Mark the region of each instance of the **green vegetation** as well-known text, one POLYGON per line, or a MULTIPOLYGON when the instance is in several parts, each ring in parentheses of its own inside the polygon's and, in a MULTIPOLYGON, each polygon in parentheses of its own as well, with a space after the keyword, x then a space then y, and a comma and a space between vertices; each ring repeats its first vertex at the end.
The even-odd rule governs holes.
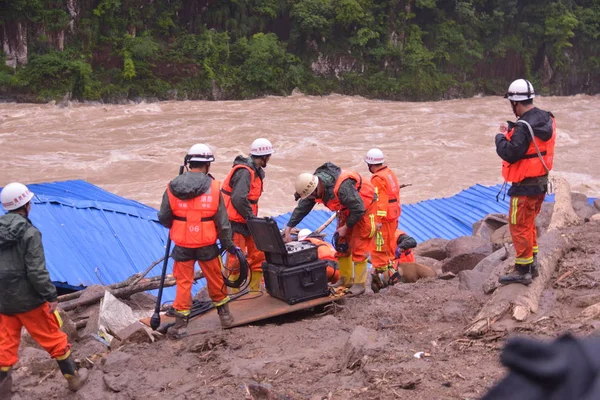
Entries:
POLYGON ((13 69, 3 65, 15 55, 0 53, 0 96, 35 101, 57 100, 65 97, 82 100, 118 101, 129 98, 150 97, 161 99, 243 99, 272 94, 287 95, 296 87, 305 93, 321 95, 333 92, 387 99, 424 100, 471 96, 478 93, 501 94, 513 78, 528 77, 544 94, 600 93, 600 0, 178 0, 0 0, 0 37, 13 48, 26 44, 28 62, 13 69), (20 33, 26 33, 26 43, 22 43, 20 33))

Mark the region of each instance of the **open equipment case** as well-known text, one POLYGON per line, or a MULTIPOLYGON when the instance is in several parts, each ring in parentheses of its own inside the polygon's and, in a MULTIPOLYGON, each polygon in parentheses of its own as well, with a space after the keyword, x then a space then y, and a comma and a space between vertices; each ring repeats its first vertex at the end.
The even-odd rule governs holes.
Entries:
POLYGON ((298 242, 284 243, 276 221, 268 216, 267 218, 254 218, 247 221, 247 225, 255 242, 257 249, 265 253, 266 261, 262 266, 266 290, 271 296, 284 301, 291 305, 301 302, 329 295, 329 291, 326 272, 326 262, 318 259, 318 247, 308 242, 298 242))

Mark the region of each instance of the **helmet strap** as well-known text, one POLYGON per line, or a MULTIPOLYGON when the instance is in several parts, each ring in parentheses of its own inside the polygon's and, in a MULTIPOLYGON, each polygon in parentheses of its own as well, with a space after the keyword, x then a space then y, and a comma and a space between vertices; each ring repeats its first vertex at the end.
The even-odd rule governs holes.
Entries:
POLYGON ((510 101, 513 112, 517 118, 518 117, 520 116, 517 113, 517 108, 518 102, 514 101, 510 100, 512 101, 510 101))

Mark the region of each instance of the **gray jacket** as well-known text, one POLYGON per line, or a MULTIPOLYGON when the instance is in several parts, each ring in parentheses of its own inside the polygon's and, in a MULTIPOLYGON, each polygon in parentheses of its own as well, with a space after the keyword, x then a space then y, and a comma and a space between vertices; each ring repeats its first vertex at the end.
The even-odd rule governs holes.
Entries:
POLYGON ((52 283, 46 265, 40 230, 32 225, 30 220, 16 213, 9 213, 0 217, 0 313, 9 315, 31 311, 46 302, 52 302, 57 300, 57 292, 55 287, 52 283))

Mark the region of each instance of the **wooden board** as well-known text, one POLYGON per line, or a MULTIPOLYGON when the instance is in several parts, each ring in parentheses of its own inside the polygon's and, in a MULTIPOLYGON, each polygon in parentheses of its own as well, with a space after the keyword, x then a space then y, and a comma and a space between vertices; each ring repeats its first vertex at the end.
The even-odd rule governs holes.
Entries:
MULTIPOLYGON (((330 303, 351 296, 350 294, 339 294, 335 296, 323 297, 291 305, 281 300, 275 298, 266 293, 261 294, 255 293, 249 293, 230 302, 229 307, 230 311, 234 318, 234 323, 231 328, 263 320, 297 311, 306 309, 330 303)), ((212 309, 206 313, 192 319, 188 325, 188 334, 199 334, 221 329, 220 321, 216 309, 212 309)), ((169 317, 163 314, 161 317, 161 325, 170 322, 174 322, 174 317, 169 317)), ((150 324, 150 318, 145 318, 139 321, 149 326, 150 324)))

